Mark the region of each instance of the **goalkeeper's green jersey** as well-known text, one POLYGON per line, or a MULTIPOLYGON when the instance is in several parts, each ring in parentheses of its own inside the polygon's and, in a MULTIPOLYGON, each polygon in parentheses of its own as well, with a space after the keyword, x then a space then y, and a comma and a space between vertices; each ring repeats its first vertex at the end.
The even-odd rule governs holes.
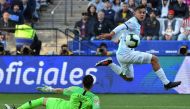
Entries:
POLYGON ((100 109, 99 101, 99 97, 92 93, 93 92, 88 91, 84 94, 83 94, 85 90, 82 88, 75 86, 74 86, 64 89, 63 94, 69 96, 70 96, 70 109, 79 109, 80 106, 80 109, 100 109))

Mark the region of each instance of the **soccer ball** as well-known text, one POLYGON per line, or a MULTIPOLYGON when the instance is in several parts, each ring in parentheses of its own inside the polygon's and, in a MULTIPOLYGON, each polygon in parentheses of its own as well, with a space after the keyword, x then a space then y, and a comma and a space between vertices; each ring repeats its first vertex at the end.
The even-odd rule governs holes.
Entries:
POLYGON ((127 35, 126 36, 126 45, 130 48, 136 48, 140 43, 140 37, 138 35, 134 34, 129 34, 127 35))

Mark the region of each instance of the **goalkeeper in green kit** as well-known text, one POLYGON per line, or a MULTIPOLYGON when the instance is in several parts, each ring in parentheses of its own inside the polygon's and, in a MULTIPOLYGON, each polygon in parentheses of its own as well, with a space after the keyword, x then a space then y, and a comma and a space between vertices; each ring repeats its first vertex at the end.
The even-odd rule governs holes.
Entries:
POLYGON ((32 101, 27 102, 19 107, 18 108, 9 106, 10 105, 5 104, 6 109, 32 109, 41 106, 45 106, 46 108, 47 109, 100 109, 99 101, 99 97, 92 93, 90 90, 92 88, 94 80, 92 76, 90 75, 88 75, 84 77, 82 82, 83 84, 83 88, 81 88, 76 86, 72 86, 68 88, 63 89, 61 88, 53 88, 49 86, 39 87, 38 86, 37 90, 44 92, 61 93, 65 95, 70 96, 70 100, 66 100, 59 98, 44 98, 44 97, 34 100, 30 100, 32 101))

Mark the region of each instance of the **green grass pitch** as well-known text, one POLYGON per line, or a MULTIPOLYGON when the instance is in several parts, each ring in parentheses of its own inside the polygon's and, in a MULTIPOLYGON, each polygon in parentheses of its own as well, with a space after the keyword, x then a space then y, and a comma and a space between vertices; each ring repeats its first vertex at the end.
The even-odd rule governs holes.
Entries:
MULTIPOLYGON (((190 109, 190 95, 186 95, 164 94, 98 94, 99 98, 100 96, 101 104, 101 109, 190 109)), ((66 99, 68 99, 69 98, 62 95, 54 94, 0 94, 0 109, 4 109, 3 105, 6 103, 9 104, 14 104, 17 106, 27 101, 41 97, 60 97, 66 99)), ((41 107, 37 109, 46 109, 43 107, 41 107)))

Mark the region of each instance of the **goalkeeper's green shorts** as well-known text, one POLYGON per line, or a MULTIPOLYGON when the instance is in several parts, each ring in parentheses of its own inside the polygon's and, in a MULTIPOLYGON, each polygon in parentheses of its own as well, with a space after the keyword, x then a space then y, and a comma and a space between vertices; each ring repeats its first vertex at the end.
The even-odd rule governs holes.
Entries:
POLYGON ((46 109, 70 109, 70 102, 66 100, 58 98, 48 98, 46 104, 46 109))

